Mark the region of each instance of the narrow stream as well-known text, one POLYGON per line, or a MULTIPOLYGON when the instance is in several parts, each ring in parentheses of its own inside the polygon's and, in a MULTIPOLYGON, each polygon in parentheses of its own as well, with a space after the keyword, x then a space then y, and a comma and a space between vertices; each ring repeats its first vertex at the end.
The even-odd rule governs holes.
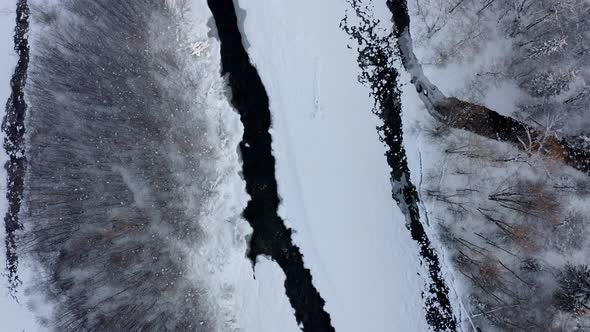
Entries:
POLYGON ((7 172, 7 197, 8 207, 4 220, 6 236, 5 242, 6 248, 6 265, 10 291, 12 295, 16 297, 16 288, 20 283, 18 275, 18 257, 16 251, 16 232, 23 228, 18 216, 21 206, 21 200, 24 186, 25 158, 25 151, 24 138, 25 130, 24 123, 27 106, 24 99, 24 91, 29 61, 29 46, 26 36, 29 30, 29 7, 26 0, 19 0, 16 9, 16 24, 14 38, 14 48, 19 57, 16 68, 10 83, 11 93, 6 105, 6 113, 2 123, 2 129, 5 135, 4 148, 9 158, 4 166, 7 172))
POLYGON ((277 262, 286 275, 285 286, 287 295, 294 310, 297 321, 303 327, 303 331, 334 331, 329 314, 324 309, 325 302, 313 285, 310 270, 305 268, 301 251, 292 242, 292 231, 286 227, 277 210, 280 202, 277 191, 277 184, 275 176, 275 160, 272 154, 271 145, 272 138, 269 132, 271 121, 268 96, 258 73, 251 64, 247 53, 242 43, 242 37, 239 30, 233 0, 208 0, 208 4, 213 14, 221 44, 222 75, 228 74, 230 87, 232 92, 232 104, 239 112, 244 128, 244 135, 240 146, 243 162, 243 171, 247 191, 251 198, 243 214, 253 228, 249 256, 254 265, 258 255, 267 255, 277 262))
MULTIPOLYGON (((392 196, 405 217, 407 226, 413 240, 418 244, 421 262, 427 273, 424 277, 426 281, 426 290, 422 295, 425 301, 426 317, 428 323, 434 331, 457 331, 457 323, 449 297, 449 289, 441 273, 440 260, 427 235, 420 219, 419 204, 419 195, 414 184, 412 183, 403 140, 401 93, 398 86, 398 73, 395 62, 399 53, 395 46, 396 34, 393 28, 384 36, 377 27, 379 23, 374 17, 368 3, 362 3, 358 0, 348 0, 350 4, 359 20, 357 24, 349 24, 347 15, 343 20, 341 26, 359 46, 358 64, 361 70, 359 81, 371 89, 371 95, 374 99, 374 107, 372 111, 383 121, 383 125, 377 128, 380 139, 388 148, 386 156, 391 173, 392 196)), ((399 15, 398 8, 392 11, 393 15, 399 15)))

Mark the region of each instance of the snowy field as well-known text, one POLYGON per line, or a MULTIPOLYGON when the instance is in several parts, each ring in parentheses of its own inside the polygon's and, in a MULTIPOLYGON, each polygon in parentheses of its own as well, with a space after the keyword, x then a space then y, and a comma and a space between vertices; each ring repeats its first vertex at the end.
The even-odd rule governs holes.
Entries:
POLYGON ((417 246, 413 243, 404 224, 404 218, 392 198, 384 146, 379 142, 375 128, 378 124, 377 117, 371 113, 372 103, 367 90, 357 82, 358 69, 355 51, 347 48, 348 36, 338 27, 347 7, 343 1, 302 1, 285 3, 271 0, 258 1, 239 0, 239 6, 244 10, 243 29, 250 47, 248 51, 263 80, 270 98, 273 117, 273 148, 277 163, 277 175, 282 202, 281 215, 295 231, 295 242, 301 247, 307 267, 311 269, 315 284, 325 301, 336 331, 427 331, 421 295, 423 280, 418 274, 417 246))

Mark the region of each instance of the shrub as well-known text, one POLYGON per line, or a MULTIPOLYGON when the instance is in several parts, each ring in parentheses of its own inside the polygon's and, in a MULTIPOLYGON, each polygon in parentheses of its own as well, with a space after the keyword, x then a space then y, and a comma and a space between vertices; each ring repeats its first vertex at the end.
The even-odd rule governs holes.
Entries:
POLYGON ((555 294, 555 303, 558 308, 564 311, 571 312, 578 314, 582 314, 590 312, 590 270, 587 265, 575 265, 567 264, 561 272, 558 277, 559 288, 555 294))

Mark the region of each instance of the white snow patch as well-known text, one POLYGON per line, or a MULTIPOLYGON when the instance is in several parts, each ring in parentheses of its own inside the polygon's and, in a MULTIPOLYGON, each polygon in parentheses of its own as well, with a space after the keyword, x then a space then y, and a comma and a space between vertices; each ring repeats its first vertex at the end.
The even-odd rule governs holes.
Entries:
MULTIPOLYGON (((250 286, 247 292, 244 293, 240 305, 248 310, 242 311, 241 324, 244 331, 266 331, 299 332, 301 331, 295 320, 294 312, 285 294, 285 290, 284 285, 285 275, 277 264, 264 257, 259 257, 256 263, 255 280, 249 282, 250 286)), ((250 267, 249 271, 240 271, 245 275, 249 275, 253 272, 250 267)))
POLYGON ((392 197, 384 146, 379 142, 376 130, 378 119, 371 113, 372 103, 368 90, 357 81, 358 68, 356 51, 346 48, 351 42, 339 26, 348 5, 339 0, 282 2, 270 0, 239 0, 239 6, 247 11, 243 28, 250 43, 249 54, 267 89, 273 120, 273 149, 277 162, 276 171, 282 204, 279 213, 295 231, 294 241, 303 251, 306 267, 311 269, 315 285, 326 302, 326 307, 336 331, 428 331, 421 295, 423 280, 419 275, 418 249, 404 226, 404 218, 392 197))

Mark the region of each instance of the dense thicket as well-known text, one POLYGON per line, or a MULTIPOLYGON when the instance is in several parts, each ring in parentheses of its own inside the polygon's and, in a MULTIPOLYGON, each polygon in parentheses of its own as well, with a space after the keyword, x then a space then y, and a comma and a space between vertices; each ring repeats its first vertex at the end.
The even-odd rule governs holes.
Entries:
MULTIPOLYGON (((497 84, 512 83, 519 90, 518 111, 514 116, 528 123, 558 133, 563 136, 588 135, 590 92, 588 87, 590 58, 588 54, 590 41, 590 4, 583 0, 521 0, 517 1, 507 0, 416 0, 414 8, 416 41, 421 45, 428 44, 433 52, 425 61, 440 66, 459 63, 479 62, 479 70, 465 95, 472 102, 482 97, 497 84)), ((507 110, 495 110, 505 115, 507 110)))
POLYGON ((555 294, 555 300, 559 309, 569 312, 586 315, 590 312, 590 270, 587 265, 572 265, 568 264, 563 268, 558 277, 559 287, 555 294))
POLYGON ((218 307, 213 303, 206 282, 196 271, 208 269, 206 254, 195 255, 207 240, 205 226, 226 220, 213 220, 210 201, 219 199, 215 187, 225 176, 223 167, 216 164, 223 142, 223 127, 212 126, 211 117, 220 116, 218 106, 208 102, 214 84, 210 77, 217 77, 217 70, 208 70, 206 62, 191 54, 187 47, 189 39, 180 3, 157 0, 66 0, 54 6, 35 7, 33 11, 33 45, 27 95, 29 111, 26 121, 27 168, 25 180, 23 221, 25 229, 20 241, 21 250, 32 256, 42 267, 36 286, 46 294, 55 309, 49 326, 56 331, 203 331, 217 329, 218 307))
POLYGON ((428 118, 415 125, 421 130, 418 136, 427 141, 428 156, 420 155, 420 171, 424 170, 424 188, 419 192, 430 209, 429 213, 452 260, 455 274, 463 287, 463 322, 468 331, 585 331, 588 327, 588 272, 587 265, 588 240, 588 176, 590 172, 590 158, 587 129, 589 123, 588 56, 590 8, 587 1, 573 0, 558 1, 448 0, 388 0, 398 30, 398 44, 403 62, 426 108, 436 121, 428 118), (428 79, 422 70, 422 65, 435 66, 452 80, 438 76, 440 86, 454 96, 447 98, 428 79), (413 51, 416 44, 421 53, 419 61, 413 51), (576 172, 563 165, 568 165, 583 173, 576 172), (496 105, 493 110, 482 105, 496 105), (410 18, 413 37, 409 33, 410 18))

